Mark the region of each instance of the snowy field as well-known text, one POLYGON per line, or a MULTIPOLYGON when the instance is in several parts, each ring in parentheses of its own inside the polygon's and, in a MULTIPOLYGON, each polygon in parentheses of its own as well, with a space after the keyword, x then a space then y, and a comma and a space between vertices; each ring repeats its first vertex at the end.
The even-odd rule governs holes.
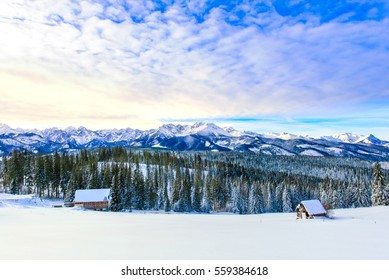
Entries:
POLYGON ((259 259, 277 260, 308 259, 316 260, 361 259, 389 259, 389 207, 381 207, 334 210, 334 219, 296 220, 294 213, 251 215, 215 214, 207 215, 203 214, 147 213, 140 212, 132 213, 121 213, 86 211, 75 208, 51 208, 54 202, 42 201, 26 196, 17 197, 0 194, 0 259, 17 260, 22 259, 61 260, 72 259, 79 260, 88 259, 92 260, 107 259, 115 260, 124 259, 190 260, 195 259, 234 259, 238 260, 259 259))

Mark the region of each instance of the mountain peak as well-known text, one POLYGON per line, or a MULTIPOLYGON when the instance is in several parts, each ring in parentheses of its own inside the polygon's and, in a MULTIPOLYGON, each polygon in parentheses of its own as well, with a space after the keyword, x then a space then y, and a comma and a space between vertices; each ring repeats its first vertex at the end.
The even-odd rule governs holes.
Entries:
POLYGON ((7 134, 11 131, 13 131, 13 129, 9 126, 5 124, 1 123, 0 124, 0 133, 3 134, 7 134))
POLYGON ((274 155, 347 156, 376 160, 389 159, 389 142, 381 140, 371 134, 363 136, 346 133, 319 138, 305 137, 287 133, 272 133, 260 134, 252 132, 241 132, 231 127, 222 128, 213 123, 198 122, 191 125, 169 124, 164 124, 157 129, 144 130, 122 129, 110 129, 93 131, 83 127, 76 128, 70 127, 65 129, 53 128, 42 130, 34 130, 34 133, 25 133, 33 130, 13 129, 6 125, 0 125, 0 155, 9 153, 14 149, 28 149, 36 152, 49 153, 56 151, 64 151, 70 149, 92 148, 105 146, 146 147, 155 147, 185 151, 207 150, 252 152, 260 154, 274 155))
POLYGON ((230 134, 222 128, 213 123, 197 122, 195 124, 191 126, 189 131, 187 132, 192 135, 195 134, 202 136, 214 137, 223 136, 230 136, 230 134))
POLYGON ((370 135, 364 136, 358 139, 355 143, 357 143, 372 144, 379 145, 383 143, 383 141, 379 139, 372 134, 368 134, 370 135))

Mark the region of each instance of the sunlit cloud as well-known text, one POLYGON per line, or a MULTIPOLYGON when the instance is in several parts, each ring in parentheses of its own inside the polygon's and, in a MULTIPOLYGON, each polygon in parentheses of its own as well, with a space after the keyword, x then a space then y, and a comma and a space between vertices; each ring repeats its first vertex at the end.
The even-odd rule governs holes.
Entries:
POLYGON ((240 126, 253 130, 273 128, 283 131, 302 129, 301 134, 309 130, 319 133, 330 128, 334 131, 359 130, 374 128, 374 132, 389 138, 389 133, 384 131, 389 110, 389 80, 385 77, 389 71, 389 9, 387 1, 233 1, 160 1, 100 1, 6 0, 0 2, 0 32, 3 38, 0 48, 0 66, 1 122, 41 126, 82 125, 94 128, 123 127, 146 128, 154 127, 166 120, 228 120, 228 124, 240 126), (338 117, 349 121, 325 123, 314 120, 338 117), (298 122, 281 122, 285 119, 294 119, 298 122))

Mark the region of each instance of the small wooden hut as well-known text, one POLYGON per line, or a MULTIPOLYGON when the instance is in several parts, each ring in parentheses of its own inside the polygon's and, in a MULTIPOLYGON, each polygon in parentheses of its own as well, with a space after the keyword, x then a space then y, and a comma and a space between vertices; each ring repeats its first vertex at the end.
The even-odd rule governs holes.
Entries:
POLYGON ((85 190, 76 190, 75 195, 74 202, 73 200, 74 206, 76 206, 83 207, 87 209, 100 210, 105 210, 109 209, 111 196, 110 189, 89 189, 85 190))
POLYGON ((324 216, 328 215, 325 209, 319 200, 304 200, 306 201, 301 201, 297 206, 295 210, 297 214, 297 219, 313 218, 317 216, 324 216))

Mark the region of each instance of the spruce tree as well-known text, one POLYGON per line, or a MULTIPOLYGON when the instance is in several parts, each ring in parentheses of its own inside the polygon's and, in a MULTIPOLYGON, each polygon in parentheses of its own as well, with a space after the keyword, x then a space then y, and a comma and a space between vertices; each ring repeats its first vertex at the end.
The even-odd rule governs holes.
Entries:
POLYGON ((133 204, 136 209, 144 210, 145 208, 145 185, 144 178, 139 168, 138 164, 136 168, 134 171, 133 186, 134 184, 134 193, 133 200, 134 200, 133 204))
POLYGON ((292 202, 289 190, 288 191, 287 187, 284 187, 284 189, 282 195, 282 208, 283 212, 293 212, 292 202))
POLYGON ((174 184, 173 185, 172 202, 173 206, 174 205, 179 201, 180 196, 181 184, 182 184, 181 177, 181 172, 179 166, 176 167, 176 168, 174 184))
POLYGON ((118 211, 122 210, 121 195, 120 187, 119 186, 119 176, 116 174, 115 174, 112 179, 111 190, 111 203, 110 207, 111 211, 118 211))
POLYGON ((256 214, 263 213, 264 211, 264 207, 263 196, 262 192, 261 187, 256 184, 253 184, 250 189, 249 196, 249 207, 248 212, 251 214, 256 214))
POLYGON ((53 172, 53 182, 52 180, 54 194, 56 198, 59 198, 60 192, 61 174, 61 161, 60 156, 56 151, 54 155, 53 172))
POLYGON ((47 193, 47 196, 50 197, 52 196, 53 188, 53 179, 54 175, 53 162, 52 157, 48 155, 47 154, 44 158, 45 177, 45 181, 47 193))
POLYGON ((34 178, 36 189, 37 194, 40 198, 41 197, 44 195, 44 190, 46 182, 45 179, 45 163, 44 158, 40 155, 38 154, 35 167, 34 174, 34 178))
POLYGON ((202 206, 201 208, 203 213, 209 213, 213 210, 212 205, 213 205, 212 186, 212 176, 208 173, 207 177, 206 178, 206 182, 202 200, 202 206))
POLYGON ((72 165, 70 156, 66 155, 68 154, 63 154, 61 157, 61 161, 60 166, 61 164, 60 171, 61 173, 60 178, 61 176, 60 185, 62 193, 62 197, 65 199, 67 192, 67 190, 71 174, 71 169, 72 165))
POLYGON ((123 206, 124 209, 132 211, 132 207, 133 193, 134 192, 133 189, 132 178, 131 169, 129 168, 127 168, 125 172, 125 185, 124 189, 123 206))
POLYGON ((125 202, 126 184, 126 169, 123 163, 121 164, 120 165, 118 175, 118 180, 120 193, 121 199, 121 209, 125 208, 124 207, 125 202))
POLYGON ((103 171, 102 170, 103 175, 102 184, 102 188, 109 188, 112 182, 112 178, 111 169, 109 164, 104 164, 103 171))
POLYGON ((65 198, 65 202, 72 202, 74 199, 76 190, 80 189, 81 174, 80 173, 79 168, 75 167, 72 170, 68 184, 65 198))
POLYGON ((387 198, 388 194, 386 193, 385 186, 384 175, 381 166, 377 161, 374 165, 373 170, 373 178, 372 193, 371 197, 372 203, 373 206, 384 205, 387 203, 387 198))
POLYGON ((231 200, 230 205, 231 203, 230 210, 234 213, 239 213, 241 208, 241 204, 240 206, 241 200, 241 196, 240 189, 237 184, 234 183, 231 190, 231 200))
POLYGON ((240 215, 241 214, 247 214, 248 212, 249 196, 249 192, 247 184, 247 181, 243 180, 242 181, 242 182, 239 187, 240 187, 240 193, 238 207, 240 215))
POLYGON ((159 200, 158 193, 159 189, 158 170, 156 170, 152 173, 154 173, 153 178, 154 176, 150 190, 150 205, 151 209, 155 210, 159 210, 158 205, 159 207, 159 200))
POLYGON ((165 184, 164 189, 164 208, 165 212, 167 212, 171 211, 171 205, 168 192, 167 184, 165 184))
POLYGON ((97 168, 97 165, 92 164, 90 167, 89 172, 89 178, 87 184, 87 188, 90 189, 99 189, 100 187, 99 180, 99 176, 97 168))
POLYGON ((190 169, 186 168, 183 180, 179 194, 179 199, 178 204, 175 208, 174 210, 176 211, 183 212, 188 212, 192 211, 191 194, 191 186, 189 170, 190 169))
POLYGON ((193 210, 197 212, 200 212, 201 210, 202 192, 203 186, 203 171, 200 169, 199 168, 196 172, 194 185, 193 204, 193 210))
POLYGON ((10 193, 13 194, 18 194, 18 186, 15 180, 16 179, 12 179, 10 185, 10 193))

